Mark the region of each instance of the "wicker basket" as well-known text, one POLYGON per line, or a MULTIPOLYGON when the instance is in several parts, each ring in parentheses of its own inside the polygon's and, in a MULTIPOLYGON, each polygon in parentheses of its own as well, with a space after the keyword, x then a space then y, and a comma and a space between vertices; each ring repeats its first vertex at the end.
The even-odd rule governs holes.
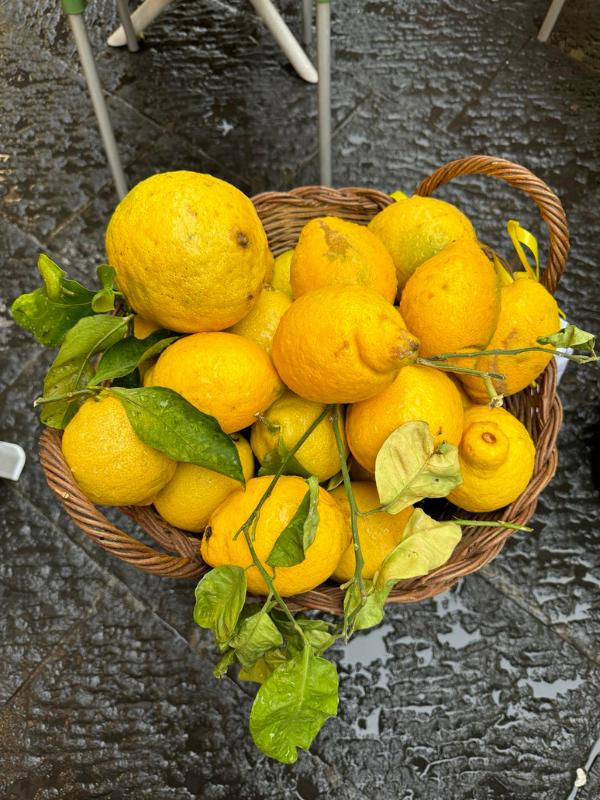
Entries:
MULTIPOLYGON (((150 547, 117 528, 79 490, 63 458, 59 432, 47 428, 40 438, 40 459, 49 485, 71 518, 82 531, 115 556, 143 571, 173 578, 199 578, 208 568, 199 556, 199 539, 169 525, 150 507, 122 508, 161 549, 150 547)), ((304 224, 315 216, 331 215, 365 224, 379 211, 392 202, 389 196, 377 190, 354 188, 337 190, 321 187, 303 187, 287 193, 269 192, 256 196, 253 201, 267 233, 272 250, 276 254, 293 247, 304 224)), ((555 473, 557 462, 556 441, 562 418, 561 404, 556 394, 556 368, 553 360, 538 381, 537 385, 507 399, 507 407, 526 426, 536 443, 537 451, 534 474, 525 492, 510 506, 494 514, 470 516, 479 519, 503 519, 526 524, 534 513, 539 495, 555 473)), ((447 164, 421 183, 416 193, 427 197, 439 186, 459 176, 479 173, 499 178, 527 193, 536 204, 549 230, 549 258, 541 281, 553 293, 564 269, 569 247, 568 227, 561 202, 544 183, 525 168, 507 161, 487 156, 471 156, 447 164)), ((497 556, 511 532, 505 528, 463 528, 463 537, 448 563, 428 575, 399 583, 389 596, 389 603, 409 603, 431 597, 448 589, 461 577, 479 569, 497 556)), ((325 584, 316 589, 290 599, 292 609, 314 609, 341 614, 343 594, 337 586, 325 584)))

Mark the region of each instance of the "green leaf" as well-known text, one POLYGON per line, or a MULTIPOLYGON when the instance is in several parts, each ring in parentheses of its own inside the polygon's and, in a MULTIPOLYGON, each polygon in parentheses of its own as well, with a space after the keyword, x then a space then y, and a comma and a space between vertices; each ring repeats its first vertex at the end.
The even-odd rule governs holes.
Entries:
POLYGON ((340 469, 340 471, 330 478, 325 487, 327 491, 332 491, 343 483, 343 474, 340 469))
POLYGON ((207 628, 212 630, 218 643, 223 644, 228 642, 235 630, 240 614, 245 602, 247 585, 245 572, 241 567, 227 565, 215 568, 208 572, 198 583, 195 590, 196 601, 193 616, 194 620, 200 627, 207 628))
POLYGON ((114 268, 106 264, 97 267, 97 275, 101 284, 102 288, 94 294, 91 305, 94 312, 98 313, 114 311, 115 295, 114 287, 116 276, 116 272, 114 268))
POLYGON ((236 656, 241 665, 246 668, 250 668, 268 651, 283 644, 283 637, 270 617, 266 606, 262 606, 242 620, 229 642, 230 646, 235 649, 236 656))
MULTIPOLYGON (((334 625, 323 620, 311 619, 302 614, 295 614, 295 622, 302 630, 306 639, 311 646, 315 655, 320 655, 336 641, 335 629, 334 625)), ((278 611, 273 611, 272 615, 275 623, 288 642, 288 648, 298 653, 304 646, 297 630, 287 617, 278 611)))
MULTIPOLYGON (((278 472, 289 453, 289 449, 285 444, 282 437, 279 436, 277 447, 267 453, 264 458, 258 472, 258 476, 272 475, 278 472)), ((295 457, 296 456, 292 456, 287 463, 283 474, 290 475, 294 475, 307 478, 310 477, 310 473, 302 467, 295 457)))
POLYGON ((11 314, 18 325, 31 332, 40 343, 49 346, 56 346, 60 344, 68 331, 81 319, 92 314, 92 301, 95 294, 76 281, 66 278, 66 273, 45 254, 41 253, 38 259, 38 268, 42 278, 43 287, 22 295, 15 299, 11 307, 11 314))
POLYGON ((139 388, 142 384, 142 378, 139 369, 136 369, 124 376, 114 379, 111 383, 111 388, 117 387, 128 388, 139 388))
MULTIPOLYGON (((81 389, 88 385, 93 375, 93 367, 89 360, 96 354, 110 347, 126 335, 129 320, 122 317, 98 315, 80 319, 67 333, 60 349, 44 380, 43 398, 48 400, 55 396, 61 396, 81 389)), ((58 399, 43 406, 40 419, 46 426, 63 429, 84 401, 81 397, 69 399, 58 399)))
POLYGON ((571 348, 579 350, 590 351, 595 357, 595 349, 596 339, 594 335, 578 328, 575 325, 569 324, 566 327, 553 334, 546 336, 538 337, 537 342, 542 345, 548 344, 557 348, 566 349, 571 348))
POLYGON ((232 649, 228 649, 224 654, 216 665, 213 670, 213 676, 218 679, 224 678, 230 665, 235 662, 235 651, 232 649))
POLYGON ((277 667, 288 661, 288 653, 283 648, 276 648, 269 651, 261 658, 256 661, 255 664, 248 668, 243 667, 240 669, 238 677, 243 680, 255 682, 261 684, 272 674, 277 667))
POLYGON ((338 678, 335 666, 323 658, 314 656, 310 647, 306 647, 291 660, 278 667, 259 689, 253 704, 250 719, 250 731, 256 745, 263 753, 284 763, 294 763, 297 759, 297 748, 308 749, 313 739, 327 719, 337 714, 338 700, 338 678))
POLYGON ((393 431, 383 444, 376 458, 375 478, 380 500, 386 507, 386 512, 395 514, 426 497, 446 497, 462 480, 459 465, 458 451, 455 446, 445 442, 436 447, 426 422, 420 421, 410 421, 393 431))
POLYGON ((315 533, 319 523, 318 502, 319 490, 318 479, 312 475, 308 480, 309 489, 299 505, 294 515, 277 539, 267 559, 267 565, 274 567, 288 567, 301 563, 305 558, 305 552, 314 540, 315 533))
POLYGON ((107 389, 122 402, 130 422, 137 436, 146 444, 166 454, 175 461, 193 463, 225 475, 243 483, 244 477, 238 452, 232 439, 222 431, 216 419, 201 412, 173 390, 160 387, 146 387, 134 389, 114 387, 107 389))
POLYGON ((158 330, 141 340, 131 335, 115 344, 103 354, 92 383, 97 384, 109 379, 119 378, 130 373, 144 361, 157 355, 180 337, 170 331, 158 330))
POLYGON ((421 509, 416 508, 408 519, 402 541, 387 555, 373 579, 373 584, 376 591, 389 591, 398 581, 425 575, 447 562, 461 538, 461 527, 450 521, 437 521, 430 517, 421 509))
POLYGON ((363 599, 358 586, 353 580, 348 586, 344 595, 344 607, 345 627, 344 632, 347 639, 356 631, 373 627, 381 623, 384 617, 384 607, 387 594, 375 592, 371 581, 366 580, 364 584, 366 595, 363 599))

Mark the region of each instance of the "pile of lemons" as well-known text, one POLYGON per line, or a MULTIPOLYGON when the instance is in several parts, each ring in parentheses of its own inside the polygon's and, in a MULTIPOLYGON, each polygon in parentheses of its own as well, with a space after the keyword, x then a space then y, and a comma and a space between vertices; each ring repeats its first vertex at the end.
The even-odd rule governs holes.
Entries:
MULTIPOLYGON (((270 477, 253 477, 261 464, 293 447, 328 404, 338 404, 345 421, 344 445, 349 453, 354 494, 359 510, 367 511, 379 505, 373 474, 378 451, 391 432, 408 421, 425 420, 436 443, 447 441, 458 447, 463 481, 448 498, 463 510, 482 512, 498 509, 516 500, 532 476, 536 449, 525 427, 505 409, 491 406, 484 379, 472 374, 454 374, 421 363, 440 354, 525 347, 559 329, 558 307, 552 296, 535 280, 520 273, 504 281, 479 244, 471 221, 451 203, 417 196, 398 200, 381 211, 366 226, 332 217, 315 217, 303 227, 295 249, 272 257, 264 228, 250 200, 232 185, 209 175, 183 171, 156 175, 137 185, 117 207, 107 228, 107 260, 116 270, 119 287, 136 313, 134 334, 141 339, 159 327, 184 334, 142 369, 144 386, 169 387, 219 423, 238 448, 246 484, 190 463, 177 463, 138 440, 119 401, 107 393, 86 401, 64 431, 63 453, 76 481, 93 502, 109 505, 153 504, 165 521, 186 531, 205 532, 200 550, 207 564, 246 566, 249 590, 264 594, 266 586, 253 562, 244 537, 233 537, 261 499, 270 477)), ((283 596, 309 590, 332 576, 340 583, 351 579, 355 564, 350 532, 350 511, 344 487, 325 488, 341 467, 331 419, 326 416, 294 456, 297 475, 283 475, 263 506, 254 531, 255 554, 265 561, 283 527, 291 520, 306 491, 306 475, 319 479, 319 525, 303 563, 277 570, 276 585, 283 596)), ((535 352, 512 357, 499 355, 456 359, 455 364, 506 375, 494 388, 506 396, 527 387, 544 369, 551 355, 535 352)), ((395 516, 382 512, 359 518, 359 534, 365 562, 363 577, 371 578, 386 554, 401 540, 411 508, 395 516)))

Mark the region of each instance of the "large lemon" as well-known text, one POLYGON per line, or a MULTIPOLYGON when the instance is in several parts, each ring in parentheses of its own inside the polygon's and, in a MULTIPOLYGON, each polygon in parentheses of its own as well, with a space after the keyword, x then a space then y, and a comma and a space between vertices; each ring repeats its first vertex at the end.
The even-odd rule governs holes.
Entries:
POLYGON ((167 387, 177 392, 204 413, 214 416, 226 433, 232 433, 250 425, 255 421, 255 415, 266 410, 279 395, 283 389, 268 354, 254 342, 241 336, 225 332, 195 334, 182 338, 163 351, 152 371, 152 385, 167 387))
POLYGON ((103 505, 148 505, 173 476, 176 468, 176 463, 157 450, 145 444, 137 437, 119 400, 109 394, 102 394, 99 398, 87 400, 66 427, 62 439, 63 454, 77 484, 91 501, 103 505))
MULTIPOLYGON (((154 505, 161 516, 168 522, 177 527, 194 532, 202 531, 206 526, 213 511, 240 485, 238 481, 206 468, 190 463, 179 463, 173 477, 154 499, 154 505)), ((254 459, 249 443, 240 435, 235 441, 240 459, 245 480, 250 480, 254 473, 254 459)))
POLYGON ((394 301, 398 289, 393 259, 380 240, 365 226, 334 217, 323 217, 309 221, 302 230, 291 261, 290 279, 294 297, 325 286, 354 284, 374 289, 390 302, 394 301))
POLYGON ((400 292, 418 266, 436 254, 451 242, 461 239, 476 239, 476 234, 470 221, 460 210, 451 204, 434 198, 415 196, 398 201, 385 208, 374 217, 369 224, 369 229, 378 236, 393 257, 400 292))
POLYGON ((397 428, 409 421, 423 421, 427 423, 436 444, 446 441, 458 446, 462 433, 463 419, 463 407, 459 391, 451 379, 441 371, 425 366, 410 365, 403 368, 390 386, 370 399, 349 406, 347 411, 346 432, 349 447, 356 460, 367 470, 374 472, 377 453, 388 436, 397 428))
POLYGON ((347 403, 362 400, 372 396, 390 384, 401 367, 417 358, 418 342, 407 330, 398 311, 374 289, 356 286, 331 286, 304 294, 293 303, 281 319, 273 343, 273 357, 275 365, 284 383, 297 394, 307 399, 323 403, 347 403))
MULTIPOLYGON (((414 508, 410 506, 398 514, 393 515, 386 512, 381 512, 358 518, 358 535, 364 562, 362 573, 363 579, 372 579, 384 559, 402 539, 406 524, 414 508)), ((373 482, 352 482, 353 493, 359 511, 363 512, 370 511, 380 505, 377 489, 373 482)), ((349 581, 354 575, 356 564, 353 542, 351 542, 344 552, 333 574, 334 579, 341 583, 349 581)), ((344 486, 340 486, 331 492, 343 513, 349 527, 351 524, 350 509, 344 486)))
MULTIPOLYGON (((267 594, 267 587, 257 568, 252 565, 252 558, 243 533, 234 540, 234 535, 249 517, 272 480, 270 476, 253 479, 230 495, 213 514, 201 544, 201 553, 204 560, 213 567, 231 564, 245 568, 249 592, 256 594, 267 594)), ((292 567, 277 567, 275 585, 281 595, 288 596, 308 591, 316 587, 332 574, 349 542, 350 533, 335 500, 323 489, 319 489, 318 511, 319 520, 313 543, 308 547, 304 561, 292 567)), ((293 476, 282 476, 262 507, 254 532, 254 547, 258 558, 270 575, 272 568, 265 563, 277 539, 296 512, 308 489, 306 480, 293 476)))
POLYGON ((460 508, 474 512, 487 512, 499 509, 513 502, 525 490, 532 476, 535 458, 535 446, 523 424, 504 409, 484 406, 473 406, 464 413, 464 430, 459 449, 460 465, 463 482, 450 493, 448 499, 460 508))
POLYGON ((118 283, 133 308, 140 314, 168 329, 184 332, 222 330, 232 325, 248 313, 258 295, 271 259, 264 230, 251 201, 235 187, 213 176, 187 171, 178 171, 154 175, 135 186, 118 205, 109 223, 106 234, 107 261, 116 269, 118 283))

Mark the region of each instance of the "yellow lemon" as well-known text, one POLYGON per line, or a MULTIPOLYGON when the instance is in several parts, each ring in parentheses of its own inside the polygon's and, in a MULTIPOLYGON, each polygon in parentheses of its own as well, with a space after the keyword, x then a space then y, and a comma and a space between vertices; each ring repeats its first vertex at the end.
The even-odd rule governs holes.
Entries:
POLYGON ((417 267, 438 253, 451 242, 462 239, 476 240, 476 233, 469 219, 454 205, 438 199, 415 195, 398 201, 385 208, 374 217, 369 224, 369 228, 383 243, 392 256, 395 266, 400 292, 417 267))
MULTIPOLYGON (((212 513, 234 490, 240 487, 240 482, 211 470, 189 463, 179 463, 173 477, 154 499, 154 506, 162 517, 173 526, 198 533, 205 528, 212 513)), ((239 454, 245 481, 250 480, 254 473, 254 459, 249 443, 242 437, 233 437, 239 454)))
POLYGON ((294 250, 289 250, 282 253, 275 258, 271 283, 273 288, 287 294, 291 299, 292 295, 292 290, 290 280, 290 268, 294 250))
POLYGON ((402 369, 392 384, 374 397, 350 406, 347 411, 346 432, 349 447, 354 457, 365 469, 374 472, 377 453, 388 436, 397 428, 406 422, 422 420, 427 423, 436 444, 446 441, 458 446, 462 433, 463 419, 463 408, 459 392, 452 380, 439 370, 423 366, 409 365, 402 369))
POLYGON ((269 249, 267 259, 267 264, 265 272, 264 279, 263 279, 265 284, 271 284, 274 272, 275 258, 272 252, 269 249))
MULTIPOLYGON (((553 296, 538 282, 523 275, 501 289, 500 313, 496 329, 485 349, 515 349, 537 345, 537 338, 555 333, 560 327, 558 306, 553 296)), ((516 355, 482 357, 475 359, 459 359, 456 363, 483 371, 500 373, 506 376, 504 380, 493 380, 498 394, 511 395, 522 390, 541 374, 553 356, 539 352, 529 352, 516 355)), ((488 394, 481 378, 464 374, 460 377, 470 396, 477 402, 487 402, 488 394)))
POLYGON ((407 331, 398 311, 373 289, 356 286, 332 286, 304 294, 294 302, 282 317, 273 341, 273 357, 275 365, 284 383, 297 394, 307 399, 324 403, 347 403, 365 399, 377 393, 391 383, 400 368, 416 358, 419 342, 407 331))
POLYGON ((137 314, 133 318, 133 328, 134 336, 139 339, 144 339, 152 333, 161 328, 158 324, 137 314))
MULTIPOLYGON (((271 476, 251 479, 244 488, 239 488, 226 499, 213 514, 201 544, 201 554, 206 563, 214 567, 231 564, 245 568, 249 592, 256 594, 267 594, 267 587, 257 568, 252 565, 252 558, 243 534, 234 539, 234 535, 249 517, 271 482, 271 476)), ((311 590, 331 576, 349 542, 350 533, 335 500, 320 487, 318 505, 319 521, 313 542, 307 550, 305 560, 293 567, 277 567, 275 585, 283 597, 311 590)), ((258 558, 270 575, 274 570, 265 563, 277 539, 296 512, 308 489, 306 480, 293 476, 282 476, 262 507, 254 533, 254 546, 258 558)))
POLYGON ((154 382, 154 369, 156 362, 149 365, 142 373, 142 383, 144 387, 152 386, 156 385, 154 382))
POLYGON ((535 454, 535 446, 525 427, 505 409, 482 406, 473 406, 465 412, 463 434, 459 449, 461 473, 464 481, 449 494, 448 499, 460 508, 474 512, 486 512, 496 510, 512 503, 526 488, 533 473, 535 454))
POLYGON ((181 338, 161 353, 152 373, 153 385, 167 387, 177 392, 200 410, 216 418, 226 433, 232 433, 252 424, 257 413, 265 411, 279 395, 283 388, 267 353, 255 343, 243 337, 227 332, 198 333, 181 338))
POLYGON ((252 203, 242 192, 226 182, 209 175, 186 171, 156 174, 136 185, 118 205, 109 223, 106 234, 107 261, 116 269, 118 283, 131 305, 138 313, 168 329, 184 332, 222 330, 232 325, 248 313, 260 291, 270 260, 266 235, 252 203))
MULTIPOLYGON (((264 464, 269 454, 278 452, 278 448, 288 450, 292 448, 324 409, 324 405, 303 399, 287 391, 265 413, 263 418, 254 423, 251 432, 251 442, 252 448, 260 463, 264 464)), ((340 470, 340 462, 331 419, 325 417, 297 452, 294 457, 300 467, 309 475, 315 475, 320 482, 327 480, 340 470)), ((340 426, 343 439, 343 416, 341 416, 340 426)))
MULTIPOLYGON (((372 579, 383 560, 402 539, 406 524, 414 508, 410 506, 398 514, 394 515, 382 512, 358 519, 358 532, 364 564, 362 571, 363 580, 372 579)), ((366 512, 381 505, 375 483, 366 482, 352 482, 353 493, 359 511, 366 512)), ((356 563, 352 541, 344 552, 333 574, 333 578, 341 584, 353 579, 356 563)), ((339 505, 349 528, 351 524, 350 509, 344 487, 340 486, 330 493, 339 505)))
POLYGON ((400 310, 409 330, 420 339, 420 356, 428 356, 472 348, 482 349, 490 340, 497 324, 500 307, 500 287, 495 268, 475 241, 463 240, 449 245, 417 268, 402 292, 400 310))
POLYGON ((253 341, 269 353, 271 353, 273 337, 283 314, 291 304, 291 299, 284 293, 274 289, 270 286, 265 286, 262 290, 255 305, 245 317, 228 330, 253 341))
POLYGON ((302 230, 292 258, 290 276, 293 294, 296 298, 309 291, 332 285, 358 285, 372 288, 390 302, 394 301, 398 289, 394 264, 391 256, 379 239, 365 226, 334 217, 323 217, 309 221, 302 230))
POLYGON ((83 492, 92 502, 104 505, 148 505, 174 475, 176 463, 157 450, 145 444, 138 438, 130 424, 126 413, 121 403, 117 398, 107 393, 85 402, 65 428, 62 440, 63 454, 76 482, 83 492))

